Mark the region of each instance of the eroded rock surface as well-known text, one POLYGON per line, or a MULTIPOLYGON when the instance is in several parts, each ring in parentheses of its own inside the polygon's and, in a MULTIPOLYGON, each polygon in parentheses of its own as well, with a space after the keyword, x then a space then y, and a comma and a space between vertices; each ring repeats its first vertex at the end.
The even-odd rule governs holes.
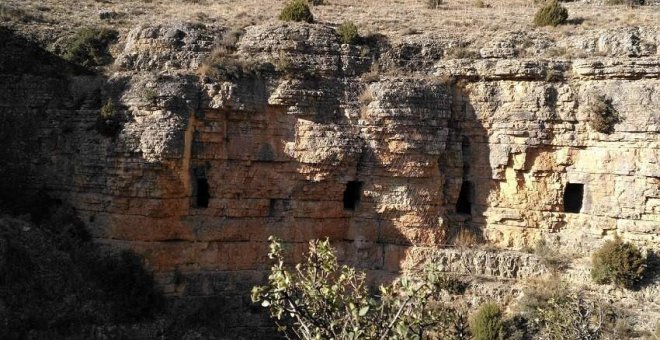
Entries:
MULTIPOLYGON (((96 75, 16 73, 3 68, 0 100, 3 149, 2 190, 44 191, 75 206, 99 241, 115 247, 129 247, 144 255, 168 293, 192 296, 241 295, 262 280, 268 267, 267 237, 274 234, 288 243, 291 255, 298 261, 308 239, 331 237, 343 261, 384 277, 414 265, 414 249, 439 248, 454 241, 460 230, 472 230, 494 245, 515 251, 545 238, 579 259, 616 234, 647 249, 660 248, 660 64, 657 33, 643 30, 610 33, 594 32, 593 38, 573 42, 572 48, 609 56, 580 59, 516 59, 519 35, 504 37, 479 52, 486 59, 443 59, 444 52, 454 42, 424 36, 391 46, 380 42, 368 48, 340 44, 332 28, 321 25, 289 24, 249 27, 235 48, 235 59, 260 64, 266 71, 228 79, 213 79, 194 72, 228 29, 179 24, 168 27, 138 27, 130 33, 116 63, 116 71, 109 79, 96 75), (611 135, 595 131, 589 122, 595 118, 586 101, 596 95, 604 97, 621 118, 611 135), (96 132, 99 107, 109 99, 116 104, 118 116, 125 118, 120 131, 110 138, 96 132), (368 74, 377 62, 402 68, 396 73, 368 74), (567 201, 580 203, 567 211, 567 201)), ((481 275, 512 279, 532 278, 544 273, 528 255, 443 254, 447 267, 455 272, 469 256, 472 269, 481 275)), ((584 268, 571 275, 582 283, 586 280, 584 268)), ((254 320, 237 318, 236 327, 249 326, 254 320)), ((533 37, 535 46, 544 46, 543 37, 533 37)), ((46 59, 30 56, 36 65, 46 59)), ((651 307, 659 303, 647 294, 651 307)), ((242 299, 236 308, 250 304, 242 299)))

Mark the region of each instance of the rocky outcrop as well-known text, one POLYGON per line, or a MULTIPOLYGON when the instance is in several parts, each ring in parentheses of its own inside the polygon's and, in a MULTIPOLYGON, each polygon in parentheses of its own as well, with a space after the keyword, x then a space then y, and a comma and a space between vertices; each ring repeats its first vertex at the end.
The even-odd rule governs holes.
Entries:
MULTIPOLYGON (((260 72, 242 72, 240 77, 212 78, 193 72, 228 31, 178 23, 172 26, 138 27, 129 34, 111 77, 66 72, 50 75, 2 71, 2 139, 5 145, 2 190, 43 191, 74 206, 100 242, 115 247, 129 247, 143 255, 168 293, 188 296, 241 295, 262 278, 269 265, 266 257, 269 234, 284 239, 294 260, 299 260, 308 239, 330 237, 343 260, 384 279, 416 263, 414 249, 439 248, 455 241, 459 232, 466 230, 496 246, 517 250, 545 239, 579 257, 587 255, 604 240, 617 234, 646 248, 658 249, 660 242, 660 89, 657 33, 640 30, 610 35, 595 31, 593 38, 574 42, 575 47, 590 52, 606 49, 612 58, 516 59, 519 37, 505 37, 480 51, 485 60, 443 59, 452 41, 406 41, 391 45, 380 40, 361 47, 340 44, 332 28, 321 25, 289 24, 248 27, 236 46, 231 46, 234 61, 261 65, 260 72), (594 96, 604 97, 621 118, 611 134, 599 133, 589 124, 595 117, 587 102, 594 96), (110 99, 123 126, 116 136, 106 137, 96 131, 99 107, 110 99), (375 75, 375 63, 386 69, 375 75)), ((454 255, 445 256, 447 269, 471 268, 482 275, 520 280, 544 273, 528 255, 454 255)), ((237 318, 236 326, 250 326, 251 318, 237 318)), ((250 303, 244 298, 231 307, 239 310, 250 303)), ((536 37, 533 46, 543 47, 543 37, 536 37)))

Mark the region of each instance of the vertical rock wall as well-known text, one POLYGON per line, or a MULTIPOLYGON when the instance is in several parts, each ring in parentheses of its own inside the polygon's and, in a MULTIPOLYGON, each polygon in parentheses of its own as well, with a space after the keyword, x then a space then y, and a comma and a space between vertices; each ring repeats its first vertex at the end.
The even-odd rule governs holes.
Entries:
MULTIPOLYGON (((343 261, 370 271, 374 277, 385 277, 418 260, 412 250, 449 244, 463 228, 482 235, 490 244, 519 249, 543 238, 585 256, 604 239, 616 233, 643 246, 657 249, 660 219, 660 60, 654 58, 559 61, 520 60, 438 61, 431 72, 406 72, 363 79, 376 58, 399 65, 428 65, 434 62, 396 54, 396 46, 357 47, 340 44, 332 28, 320 25, 290 24, 249 28, 236 47, 236 58, 262 65, 266 71, 223 80, 197 76, 193 72, 227 31, 180 24, 169 26, 139 27, 130 33, 111 77, 89 74, 6 34, 2 38, 16 45, 2 52, 37 65, 27 71, 10 67, 0 68, 0 138, 3 142, 2 190, 5 197, 16 191, 42 192, 73 205, 100 242, 116 248, 129 247, 142 254, 169 294, 188 296, 242 296, 227 300, 228 308, 242 309, 249 305, 245 293, 263 278, 269 264, 266 256, 268 235, 282 237, 296 262, 309 239, 331 237, 343 261), (594 117, 585 102, 595 94, 606 97, 622 119, 611 134, 597 133, 588 122, 594 117), (117 136, 105 137, 97 131, 99 107, 109 100, 116 103, 118 116, 126 119, 117 136), (578 212, 567 212, 565 192, 569 183, 582 188, 581 205, 578 212), (58 72, 44 72, 45 64, 58 72)), ((234 316, 233 325, 249 326, 255 321, 234 316)), ((529 273, 515 265, 506 273, 529 273)))

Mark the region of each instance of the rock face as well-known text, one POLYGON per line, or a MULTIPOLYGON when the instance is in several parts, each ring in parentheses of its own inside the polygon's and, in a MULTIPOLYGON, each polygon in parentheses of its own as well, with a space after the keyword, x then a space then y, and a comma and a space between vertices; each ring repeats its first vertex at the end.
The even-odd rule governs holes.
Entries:
MULTIPOLYGON (((215 46, 229 34, 228 30, 181 24, 164 27, 138 27, 129 34, 110 79, 55 66, 56 72, 46 74, 40 69, 0 68, 0 139, 3 143, 0 189, 4 192, 41 190, 74 206, 100 242, 116 247, 129 247, 144 255, 168 293, 187 296, 240 295, 262 280, 268 267, 267 237, 274 234, 285 241, 296 261, 310 238, 331 238, 343 261, 385 277, 410 265, 410 250, 448 245, 466 230, 497 246, 519 250, 543 238, 582 257, 616 234, 652 250, 660 248, 660 59, 657 52, 658 32, 637 32, 638 39, 593 38, 598 44, 583 43, 582 50, 611 48, 613 58, 562 60, 502 59, 505 42, 481 53, 491 59, 440 59, 439 47, 431 43, 406 42, 395 46, 379 43, 361 47, 340 44, 332 28, 306 24, 249 27, 231 53, 244 66, 257 63, 264 72, 237 71, 239 75, 218 79, 193 73, 215 46), (601 96, 622 119, 610 134, 595 131, 590 123, 598 114, 589 109, 588 99, 601 96), (97 132, 99 107, 109 100, 116 104, 116 116, 125 118, 117 135, 107 138, 97 132), (403 73, 371 72, 379 59, 382 65, 398 65, 403 73)), ((518 259, 510 266, 498 259, 474 263, 485 274, 517 279, 539 275, 536 264, 518 259)), ((0 53, 25 53, 24 59, 36 65, 53 64, 52 56, 20 48, 0 53)), ((236 327, 255 325, 253 319, 228 320, 236 327)), ((3 42, 20 44, 10 33, 3 32, 3 42)), ((250 304, 244 297, 227 308, 250 304)))

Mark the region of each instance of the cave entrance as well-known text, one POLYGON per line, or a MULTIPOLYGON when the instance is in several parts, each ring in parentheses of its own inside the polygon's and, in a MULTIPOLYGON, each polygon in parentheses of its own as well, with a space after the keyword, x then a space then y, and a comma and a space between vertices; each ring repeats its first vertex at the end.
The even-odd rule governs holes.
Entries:
POLYGON ((582 209, 584 190, 584 184, 574 183, 567 183, 564 192, 564 211, 570 213, 580 213, 581 207, 582 209))
POLYGON ((464 181, 462 184, 458 200, 456 204, 456 212, 460 214, 464 214, 471 215, 472 213, 473 189, 473 183, 469 181, 464 181))
POLYGON ((354 211, 359 203, 362 195, 362 189, 363 183, 359 181, 349 181, 346 186, 343 197, 343 201, 344 209, 354 211))
POLYGON ((196 207, 201 208, 207 208, 208 206, 210 197, 208 180, 205 178, 196 178, 196 207))

